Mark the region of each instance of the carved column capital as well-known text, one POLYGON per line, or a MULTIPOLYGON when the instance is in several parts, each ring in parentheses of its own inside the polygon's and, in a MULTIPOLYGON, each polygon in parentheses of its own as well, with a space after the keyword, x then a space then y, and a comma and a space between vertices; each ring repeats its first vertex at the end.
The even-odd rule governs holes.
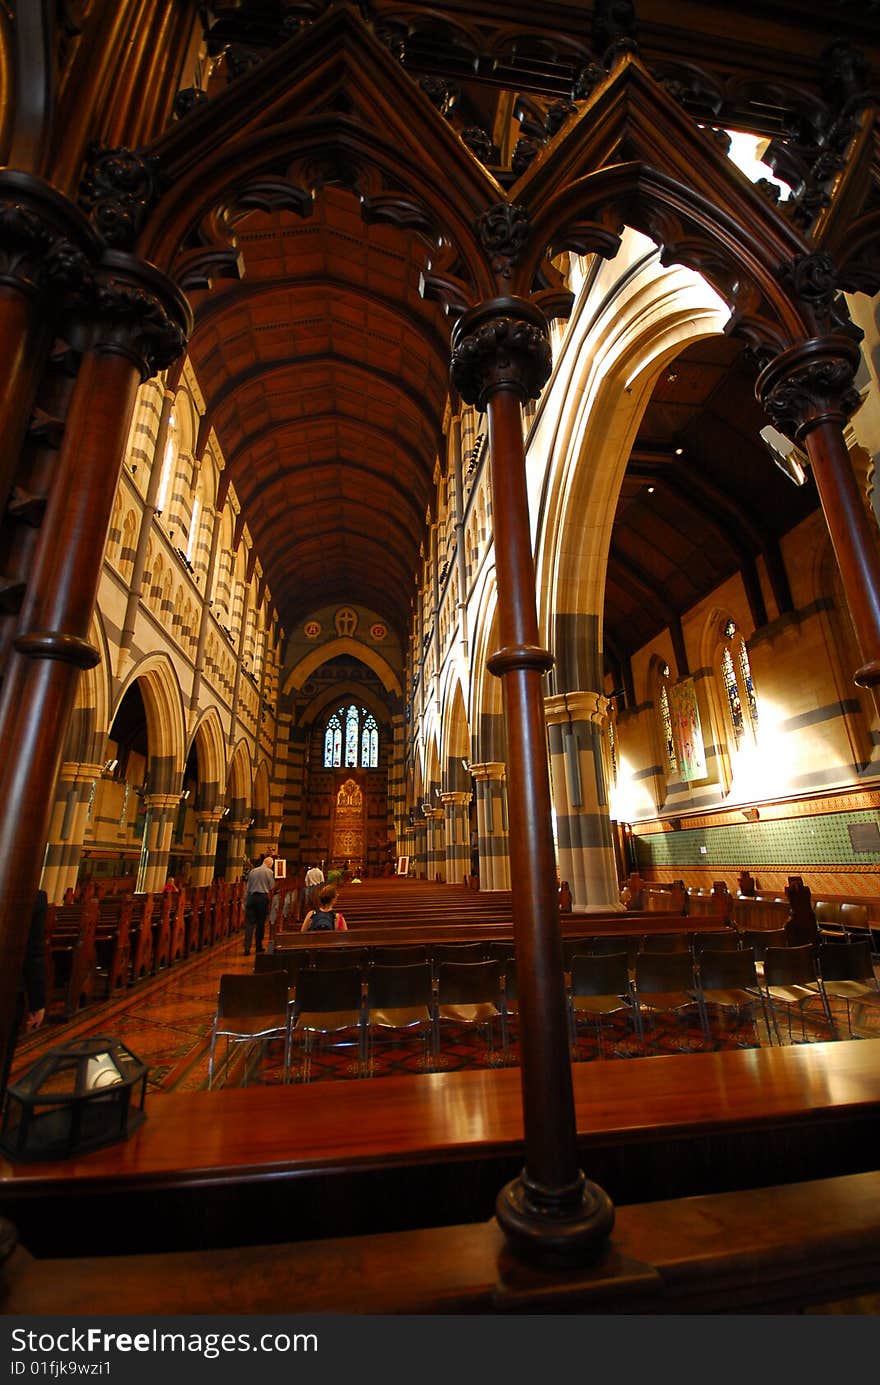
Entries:
POLYGON ((0 283, 42 303, 69 290, 82 291, 90 280, 91 262, 100 252, 100 244, 82 212, 63 195, 33 176, 16 170, 0 170, 0 283))
POLYGON ((548 697, 544 699, 545 719, 548 724, 562 724, 574 721, 593 722, 600 726, 605 725, 610 700, 600 692, 578 690, 548 697))
POLYGON ((510 390, 517 394, 522 402, 538 397, 551 372, 552 357, 546 320, 539 308, 523 299, 507 297, 487 301, 461 317, 453 330, 451 372, 453 382, 464 401, 483 409, 488 398, 498 390, 510 390))
POLYGON ((158 794, 150 793, 144 799, 144 805, 146 809, 157 811, 166 810, 175 810, 180 806, 180 793, 170 794, 158 794))
POLYGON ((154 267, 125 253, 111 250, 106 252, 96 273, 94 288, 83 315, 89 329, 92 348, 100 354, 118 354, 135 364, 143 382, 183 354, 192 325, 192 314, 187 300, 174 283, 154 267))
POLYGON ((441 793, 440 797, 443 804, 451 809, 458 807, 465 807, 470 801, 470 791, 446 791, 441 793))
POLYGON ((500 781, 506 778, 506 762, 482 762, 480 763, 472 763, 470 771, 473 777, 479 781, 495 780, 500 781))
POLYGON ((856 342, 841 334, 809 339, 788 349, 774 359, 761 371, 756 384, 756 393, 776 426, 782 432, 800 442, 816 427, 832 421, 842 428, 860 405, 861 398, 853 383, 860 361, 860 351, 856 342))

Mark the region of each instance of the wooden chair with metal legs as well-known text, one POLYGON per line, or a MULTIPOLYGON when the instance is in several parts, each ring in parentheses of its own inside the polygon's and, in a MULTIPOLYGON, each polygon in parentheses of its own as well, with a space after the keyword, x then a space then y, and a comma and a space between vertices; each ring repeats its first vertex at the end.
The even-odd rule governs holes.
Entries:
POLYGON ((754 1046, 759 1047, 761 1042, 757 1022, 757 1010, 761 1011, 769 1045, 773 1045, 767 1003, 759 982, 753 949, 724 948, 715 950, 706 948, 701 951, 697 970, 697 994, 704 1031, 708 1039, 713 1037, 711 1018, 712 1012, 731 1013, 738 1017, 747 1012, 751 1022, 754 1046))
POLYGON ((424 961, 401 965, 374 965, 367 974, 366 1025, 366 1075, 372 1075, 375 1040, 380 1033, 390 1036, 415 1032, 422 1037, 424 1048, 424 1066, 428 1067, 429 1052, 433 1051, 436 1039, 433 981, 431 963, 424 961))
POLYGON ((735 930, 731 929, 726 931, 712 932, 695 932, 689 936, 689 944, 695 961, 699 962, 700 955, 704 950, 725 951, 737 949, 740 944, 739 938, 735 930))
POLYGON ((398 966, 422 964, 429 960, 429 951, 426 944, 390 944, 369 947, 369 966, 398 966))
MULTIPOLYGON (((699 1017, 699 1005, 695 995, 696 983, 693 958, 689 950, 666 953, 642 952, 636 957, 634 984, 637 1015, 643 1047, 646 1039, 646 1022, 652 1038, 652 1051, 657 1052, 657 1017, 664 1014, 675 1017, 681 1029, 688 1016, 699 1017)), ((683 1049, 692 1051, 689 1035, 683 1049)))
POLYGON ((357 1046, 357 1071, 362 1075, 364 1070, 366 1038, 364 1009, 363 976, 360 968, 350 967, 335 969, 302 969, 298 976, 292 1020, 292 1052, 296 1036, 303 1035, 303 1081, 308 1082, 311 1076, 312 1061, 318 1039, 330 1039, 333 1047, 357 1046))
MULTIPOLYGON (((832 1039, 837 1037, 833 1017, 819 971, 817 949, 811 942, 792 947, 768 947, 764 955, 763 986, 778 1042, 781 1043, 777 1012, 784 1009, 788 1020, 788 1039, 792 1042, 792 1013, 797 1010, 801 1020, 801 1042, 810 1042, 806 1030, 806 1009, 813 1002, 817 1002, 832 1039)), ((829 1037, 820 1030, 815 1037, 819 1040, 829 1037)))
MULTIPOLYGON (((228 1073, 230 1048, 241 1044, 260 1045, 277 1038, 284 1041, 283 1082, 288 1081, 290 1060, 290 1021, 288 1003, 288 982, 286 973, 279 969, 262 974, 223 974, 220 978, 217 1008, 213 1025, 209 1054, 208 1087, 213 1087, 216 1043, 221 1037, 226 1040, 224 1071, 228 1073)), ((245 1067, 245 1086, 249 1072, 245 1067)))
POLYGON ((679 934, 647 934, 641 939, 640 952, 651 953, 658 953, 689 952, 688 934, 681 933, 679 934))
POLYGON ((859 1018, 872 1011, 876 1019, 880 1017, 880 987, 875 974, 870 943, 865 939, 842 942, 829 942, 820 947, 818 956, 819 970, 829 1004, 836 1000, 844 1002, 848 1034, 850 1038, 860 1037, 853 1028, 853 1008, 859 1018))
POLYGON ((494 1056, 494 1031, 496 1023, 501 1024, 503 1019, 501 982, 503 967, 498 961, 478 961, 474 962, 443 962, 437 968, 436 994, 437 1040, 439 1046, 442 1021, 485 1029, 490 1059, 494 1056))
POLYGON ((617 953, 578 955, 572 959, 569 1007, 572 1058, 576 1056, 579 1020, 585 1020, 593 1026, 596 1032, 599 1058, 605 1057, 603 1021, 621 1015, 627 1015, 635 1035, 640 1036, 638 1016, 630 977, 628 955, 624 951, 617 953))

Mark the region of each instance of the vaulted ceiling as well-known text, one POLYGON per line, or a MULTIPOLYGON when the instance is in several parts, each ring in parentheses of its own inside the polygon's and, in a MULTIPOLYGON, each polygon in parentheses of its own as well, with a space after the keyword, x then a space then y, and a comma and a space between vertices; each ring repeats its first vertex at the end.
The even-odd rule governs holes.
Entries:
POLYGON ((384 226, 364 226, 355 197, 350 192, 326 187, 307 221, 282 211, 250 214, 238 230, 246 273, 241 283, 212 294, 200 309, 190 351, 237 492, 279 609, 289 624, 328 600, 359 598, 403 630, 408 614, 432 484, 448 381, 448 332, 439 309, 419 297, 419 277, 425 250, 411 238, 384 226))
MULTIPOLYGON (((304 218, 285 210, 251 210, 235 224, 245 278, 213 289, 198 302, 190 354, 281 619, 288 629, 327 601, 360 599, 405 637, 433 482, 448 384, 450 319, 420 295, 426 240, 414 231, 364 222, 356 194, 323 171, 315 202, 304 218)), ((754 397, 754 372, 735 343, 721 338, 694 346, 662 375, 642 422, 618 505, 606 593, 606 647, 622 661, 726 578, 764 556, 778 566, 778 540, 818 503, 812 481, 798 490, 774 467, 757 434, 766 420, 754 397)), ((510 119, 540 143, 551 129, 549 103, 570 98, 602 43, 597 6, 549 0, 538 27, 531 7, 492 0, 455 0, 429 13, 388 0, 361 0, 358 11, 471 150, 478 151, 500 186, 512 185, 510 119)), ((696 119, 798 137, 808 83, 817 84, 817 54, 830 37, 825 6, 777 2, 778 25, 766 18, 766 6, 747 0, 737 9, 762 27, 761 48, 730 47, 716 6, 695 4, 690 32, 659 3, 639 5, 643 56, 655 75, 696 119)), ((322 0, 236 0, 210 5, 209 50, 221 57, 211 83, 229 82, 329 8, 322 0)), ((836 29, 877 43, 880 16, 839 4, 836 29)), ((751 583, 755 624, 761 611, 751 583)))

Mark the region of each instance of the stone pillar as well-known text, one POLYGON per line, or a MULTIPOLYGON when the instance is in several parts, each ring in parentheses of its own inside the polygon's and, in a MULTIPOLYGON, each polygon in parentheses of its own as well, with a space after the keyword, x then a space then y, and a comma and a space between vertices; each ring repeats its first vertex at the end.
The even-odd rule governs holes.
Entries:
POLYGON ((173 832, 180 806, 180 793, 170 794, 149 794, 145 800, 146 818, 137 885, 138 892, 154 893, 163 889, 168 873, 173 832))
POLYGON ((237 819, 229 821, 229 848, 226 865, 225 879, 230 882, 240 881, 246 857, 246 843, 249 819, 237 819))
POLYGON ((412 862, 415 868, 415 876, 420 879, 427 879, 427 821, 422 818, 417 819, 413 829, 414 841, 414 850, 412 856, 412 862))
POLYGON ((60 771, 53 805, 40 885, 46 892, 50 903, 61 903, 66 889, 75 887, 78 879, 83 843, 88 817, 88 806, 95 784, 101 777, 102 765, 65 763, 60 771))
POLYGON ((556 823, 559 878, 570 885, 573 913, 585 913, 621 909, 607 795, 602 735, 608 711, 608 699, 597 692, 578 691, 545 698, 556 823))
POLYGON ((39 534, 0 700, 0 742, 8 751, 0 773, 3 810, 0 829, 0 1061, 6 1049, 31 912, 39 878, 57 776, 81 670, 98 664, 101 653, 88 642, 106 539, 138 385, 182 354, 192 320, 188 305, 174 284, 152 267, 121 251, 105 250, 76 322, 70 330, 83 350, 64 425, 51 491, 39 534))
POLYGON ((196 838, 192 869, 191 886, 196 887, 213 883, 219 825, 222 818, 222 808, 211 810, 197 810, 195 814, 196 824, 196 838))
POLYGON ((509 830, 506 789, 506 765, 502 762, 471 763, 471 773, 475 780, 479 858, 480 891, 509 890, 511 886, 509 852, 509 830))
POLYGON ((447 849, 444 830, 445 812, 442 807, 430 809, 427 816, 428 860, 428 877, 431 882, 445 881, 449 878, 447 874, 447 849))
MULTIPOLYGON (((563 970, 542 680, 554 657, 538 643, 535 572, 531 541, 525 463, 522 404, 540 395, 553 367, 546 321, 534 303, 503 296, 464 313, 453 329, 451 375, 462 398, 487 413, 489 433, 500 649, 487 661, 490 671, 501 679, 507 733, 511 871, 516 882, 513 898, 519 1005, 525 1164, 522 1174, 499 1192, 496 1216, 514 1252, 554 1262, 585 1262, 603 1254, 614 1220, 613 1206, 603 1190, 587 1180, 579 1167, 563 970)), ((503 267, 505 253, 515 258, 529 229, 523 213, 504 204, 481 219, 483 242, 503 267)))
MULTIPOLYGON (((404 720, 402 714, 397 714, 392 717, 392 743, 388 759, 388 806, 397 841, 399 844, 408 826, 405 811, 404 742, 404 720)), ((398 845, 396 854, 404 854, 402 847, 398 845)))
POLYGON ((464 883, 464 876, 470 873, 470 853, 468 811, 470 795, 467 791, 447 791, 440 794, 446 818, 445 843, 445 880, 451 884, 460 885, 464 883))
MULTIPOLYGON (((806 340, 783 352, 766 366, 756 382, 756 392, 777 428, 806 448, 840 572, 863 663, 853 676, 858 685, 874 688, 880 685, 880 548, 852 467, 844 435, 844 427, 861 402, 853 381, 862 357, 858 345, 850 338, 837 333, 806 340)), ((808 256, 804 259, 814 262, 822 256, 808 256)))

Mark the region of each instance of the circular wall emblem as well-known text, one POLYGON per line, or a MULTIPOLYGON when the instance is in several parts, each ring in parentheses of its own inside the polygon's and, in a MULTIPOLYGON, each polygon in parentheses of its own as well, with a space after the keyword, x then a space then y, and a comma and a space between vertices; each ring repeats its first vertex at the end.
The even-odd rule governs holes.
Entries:
POLYGON ((387 636, 387 627, 380 623, 375 623, 371 626, 370 633, 371 637, 377 641, 383 641, 387 636))
POLYGON ((307 622, 304 627, 304 633, 307 638, 311 640, 317 639, 321 632, 321 626, 319 622, 313 620, 307 622))

